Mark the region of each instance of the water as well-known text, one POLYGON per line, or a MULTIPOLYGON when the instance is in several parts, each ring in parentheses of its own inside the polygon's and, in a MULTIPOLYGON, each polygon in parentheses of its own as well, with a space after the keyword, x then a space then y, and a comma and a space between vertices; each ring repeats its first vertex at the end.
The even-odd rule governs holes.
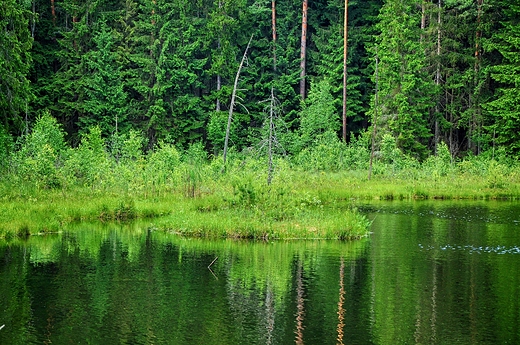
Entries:
POLYGON ((174 235, 150 230, 148 225, 80 225, 65 234, 32 237, 27 241, 0 242, 0 328, 0 344, 346 344, 519 344, 520 338, 520 204, 501 202, 401 202, 373 203, 359 206, 373 221, 371 238, 356 242, 312 241, 252 242, 228 240, 212 241, 180 238, 174 235))

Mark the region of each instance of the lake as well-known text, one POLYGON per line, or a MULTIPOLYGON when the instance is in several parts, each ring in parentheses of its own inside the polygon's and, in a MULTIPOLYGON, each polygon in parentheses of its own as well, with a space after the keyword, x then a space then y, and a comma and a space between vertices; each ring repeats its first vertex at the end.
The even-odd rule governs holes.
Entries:
POLYGON ((40 236, 0 243, 0 344, 392 344, 520 344, 520 204, 509 202, 395 201, 360 204, 359 208, 373 221, 370 237, 359 241, 283 241, 265 242, 189 239, 155 230, 152 224, 78 224, 61 234, 40 236))

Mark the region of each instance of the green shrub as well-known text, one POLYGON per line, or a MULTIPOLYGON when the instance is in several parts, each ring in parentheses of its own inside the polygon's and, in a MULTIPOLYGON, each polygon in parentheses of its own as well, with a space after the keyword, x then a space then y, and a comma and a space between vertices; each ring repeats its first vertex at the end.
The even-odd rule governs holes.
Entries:
POLYGON ((64 174, 69 180, 78 181, 82 185, 89 186, 93 186, 97 183, 105 182, 106 184, 110 179, 110 163, 105 148, 105 143, 101 135, 101 129, 97 126, 89 129, 89 132, 84 135, 78 148, 69 150, 69 155, 64 167, 64 174))
POLYGON ((156 150, 148 154, 145 170, 147 181, 154 185, 164 185, 169 183, 175 181, 175 175, 180 165, 180 154, 177 149, 173 145, 161 142, 157 145, 156 150))
POLYGON ((438 146, 437 151, 437 155, 428 157, 422 164, 423 172, 428 176, 432 176, 435 180, 442 176, 446 176, 453 171, 452 159, 451 154, 447 145, 442 141, 438 146))
POLYGON ((39 188, 54 188, 60 186, 60 179, 58 175, 58 169, 63 163, 65 149, 64 132, 54 117, 46 113, 38 118, 32 132, 22 139, 21 148, 13 155, 13 164, 15 169, 15 173, 23 179, 27 183, 33 183, 39 188))

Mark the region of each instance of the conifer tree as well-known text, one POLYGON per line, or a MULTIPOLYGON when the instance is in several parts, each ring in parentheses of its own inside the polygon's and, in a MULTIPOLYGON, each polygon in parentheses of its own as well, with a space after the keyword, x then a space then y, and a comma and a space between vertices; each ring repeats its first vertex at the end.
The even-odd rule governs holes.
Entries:
POLYGON ((85 92, 84 106, 85 114, 79 118, 79 125, 83 128, 87 128, 97 124, 106 135, 116 133, 121 130, 128 131, 130 125, 126 120, 128 113, 127 95, 123 88, 123 82, 121 74, 121 67, 117 62, 117 56, 114 50, 115 40, 113 33, 105 22, 102 22, 99 29, 94 36, 93 41, 97 46, 84 55, 83 60, 86 72, 83 81, 85 92))
POLYGON ((427 119, 428 111, 432 104, 432 91, 435 85, 426 72, 424 50, 420 41, 420 26, 421 14, 412 0, 388 0, 383 6, 379 16, 380 20, 378 26, 382 32, 378 42, 378 49, 380 61, 379 68, 381 121, 378 125, 380 131, 387 130, 393 135, 399 148, 405 153, 420 158, 425 158, 428 152, 427 145, 430 134, 427 119))
POLYGON ((23 121, 27 110, 28 104, 32 97, 32 91, 27 77, 31 63, 31 56, 30 52, 32 41, 29 29, 29 19, 31 12, 24 8, 22 4, 16 0, 5 0, 0 3, 0 116, 0 127, 4 127, 5 130, 14 134, 21 134, 21 131, 24 126, 23 121))
POLYGON ((496 144, 503 145, 508 152, 518 157, 520 156, 520 27, 519 23, 520 13, 520 6, 516 5, 511 5, 509 2, 499 1, 495 4, 504 9, 504 19, 501 23, 500 29, 495 31, 493 35, 486 45, 486 49, 492 51, 497 51, 500 55, 500 63, 490 67, 489 70, 491 77, 498 85, 493 99, 484 106, 491 116, 488 130, 490 135, 496 142, 496 144))

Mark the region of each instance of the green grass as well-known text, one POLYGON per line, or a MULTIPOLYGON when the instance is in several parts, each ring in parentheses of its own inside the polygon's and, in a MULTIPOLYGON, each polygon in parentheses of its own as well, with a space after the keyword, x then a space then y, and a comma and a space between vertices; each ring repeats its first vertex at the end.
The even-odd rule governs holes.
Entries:
POLYGON ((113 176, 109 172, 90 186, 68 184, 56 189, 45 189, 16 178, 5 179, 0 184, 0 238, 25 238, 33 234, 59 232, 71 225, 80 222, 101 222, 147 220, 151 227, 184 235, 210 238, 305 239, 323 238, 332 239, 351 239, 366 236, 369 230, 369 221, 354 208, 356 202, 370 200, 413 200, 417 199, 468 200, 520 200, 520 168, 513 166, 502 165, 495 162, 462 162, 454 166, 445 165, 443 169, 415 167, 400 170, 385 168, 368 181, 366 171, 311 172, 291 168, 287 162, 279 160, 272 185, 266 186, 266 173, 263 162, 253 160, 232 163, 226 172, 222 174, 221 165, 214 161, 192 168, 197 170, 196 181, 184 173, 186 169, 181 167, 172 175, 160 183, 154 179, 154 175, 144 175, 138 170, 127 176, 129 181, 113 176))
POLYGON ((148 219, 149 226, 187 236, 209 237, 252 238, 256 239, 317 238, 351 239, 366 236, 369 223, 366 218, 353 209, 345 208, 339 209, 329 206, 307 204, 294 195, 283 197, 276 197, 273 202, 267 193, 242 205, 240 199, 225 190, 192 198, 177 194, 158 196, 129 195, 123 196, 111 193, 99 193, 91 194, 88 189, 77 189, 72 192, 50 191, 41 191, 37 197, 12 198, 0 202, 0 237, 25 237, 36 234, 59 232, 69 225, 79 222, 100 222, 141 220, 148 219))

